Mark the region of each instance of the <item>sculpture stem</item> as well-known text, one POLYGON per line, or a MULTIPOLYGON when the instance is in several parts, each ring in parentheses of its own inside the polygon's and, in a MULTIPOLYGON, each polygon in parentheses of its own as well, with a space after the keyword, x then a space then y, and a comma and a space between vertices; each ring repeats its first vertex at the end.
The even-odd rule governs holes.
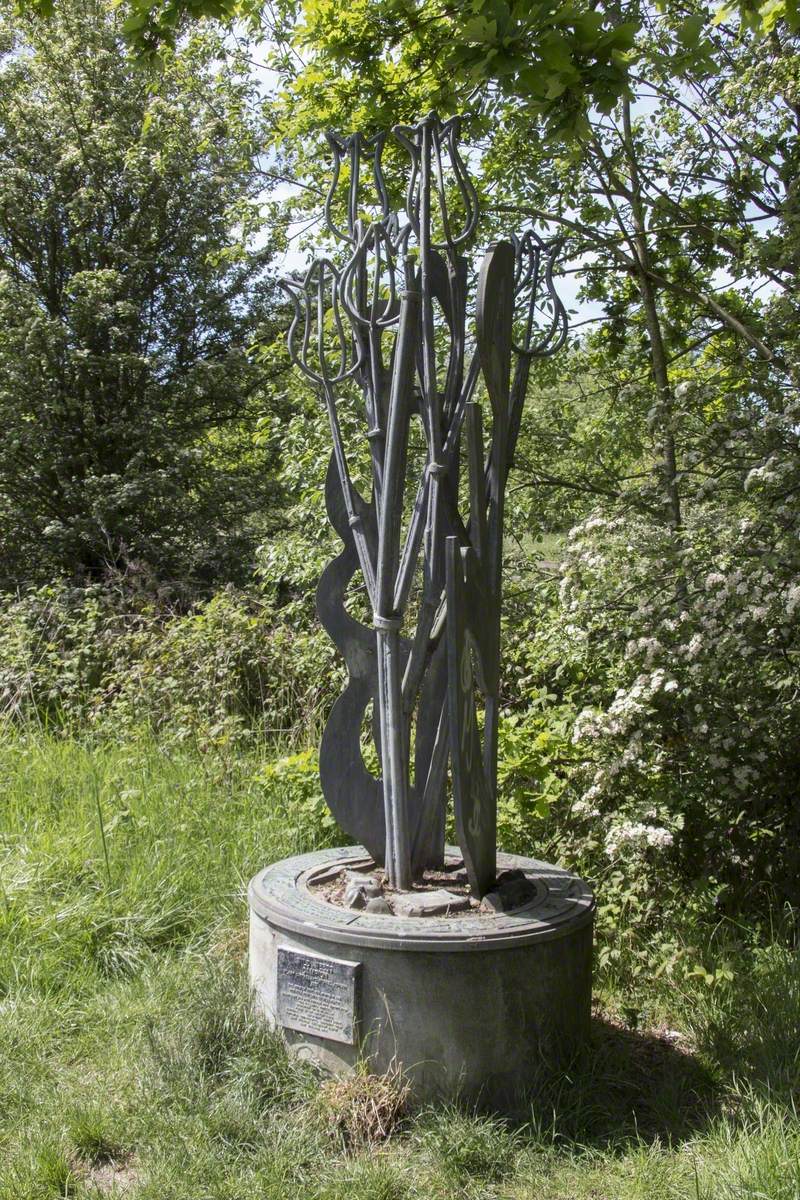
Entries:
POLYGON ((374 616, 378 656, 378 695, 386 834, 386 862, 390 884, 400 890, 411 887, 411 838, 408 826, 409 748, 408 723, 403 711, 402 694, 400 632, 403 615, 393 604, 400 553, 402 507, 411 396, 418 337, 419 292, 408 288, 402 295, 388 410, 382 493, 379 508, 378 568, 374 616))
POLYGON ((378 654, 378 678, 384 806, 386 830, 386 866, 390 886, 403 890, 411 888, 412 880, 408 809, 408 768, 407 749, 408 739, 405 733, 401 691, 401 670, 399 628, 380 628, 376 630, 378 654))

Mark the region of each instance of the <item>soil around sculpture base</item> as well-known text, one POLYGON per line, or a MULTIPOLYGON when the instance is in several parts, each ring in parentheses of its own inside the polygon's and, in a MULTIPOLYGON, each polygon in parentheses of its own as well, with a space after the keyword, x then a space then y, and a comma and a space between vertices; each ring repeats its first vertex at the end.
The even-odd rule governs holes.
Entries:
POLYGON ((538 891, 534 872, 526 872, 517 868, 500 870, 494 889, 484 900, 473 894, 463 860, 460 856, 448 855, 440 869, 427 869, 420 880, 404 891, 392 888, 386 870, 369 858, 343 866, 338 865, 308 880, 310 892, 330 904, 349 909, 375 911, 375 901, 379 902, 377 910, 386 915, 405 917, 412 913, 424 917, 455 919, 462 917, 466 910, 491 918, 499 912, 513 912, 522 909, 537 898, 538 891))
MULTIPOLYGON (((312 894, 317 894, 327 902, 342 907, 349 907, 344 899, 347 886, 353 874, 357 873, 366 879, 373 880, 380 889, 381 894, 390 899, 399 893, 389 885, 386 871, 370 860, 363 868, 355 867, 340 867, 332 877, 326 875, 310 882, 309 886, 312 894)), ((479 901, 471 896, 469 885, 465 877, 461 879, 455 878, 455 872, 442 870, 438 871, 425 871, 422 880, 415 882, 410 891, 414 894, 425 894, 434 890, 445 889, 458 897, 467 898, 470 902, 470 907, 478 908, 479 901)))
MULTIPOLYGON (((399 1064, 410 1079, 418 1100, 455 1096, 503 1112, 518 1112, 542 1067, 571 1056, 588 1035, 591 1011, 591 966, 594 899, 584 882, 557 866, 518 856, 498 854, 498 871, 518 870, 535 881, 535 899, 513 912, 484 913, 474 908, 447 916, 410 917, 348 909, 331 900, 344 872, 375 870, 363 847, 346 847, 286 859, 259 872, 250 883, 250 977, 256 1014, 282 1034, 297 1054, 332 1072, 349 1072, 365 1061, 378 1072, 399 1064)), ((447 848, 452 859, 461 859, 456 848, 447 848)))

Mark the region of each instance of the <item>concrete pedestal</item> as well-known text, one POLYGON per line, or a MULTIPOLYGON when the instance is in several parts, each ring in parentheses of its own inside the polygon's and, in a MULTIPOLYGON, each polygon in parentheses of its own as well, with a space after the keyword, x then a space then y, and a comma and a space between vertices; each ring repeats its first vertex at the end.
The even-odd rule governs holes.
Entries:
POLYGON ((325 902, 310 884, 340 865, 355 868, 369 860, 361 847, 348 847, 308 854, 273 864, 254 877, 249 887, 250 931, 249 969, 256 1010, 271 1026, 278 1027, 299 1054, 334 1072, 350 1071, 363 1058, 377 1071, 401 1064, 419 1099, 456 1096, 500 1111, 515 1112, 542 1067, 570 1055, 588 1035, 590 1017, 593 896, 582 880, 558 868, 535 860, 497 853, 498 870, 521 868, 536 885, 535 899, 511 913, 486 915, 475 912, 447 918, 404 918, 350 910, 325 902))

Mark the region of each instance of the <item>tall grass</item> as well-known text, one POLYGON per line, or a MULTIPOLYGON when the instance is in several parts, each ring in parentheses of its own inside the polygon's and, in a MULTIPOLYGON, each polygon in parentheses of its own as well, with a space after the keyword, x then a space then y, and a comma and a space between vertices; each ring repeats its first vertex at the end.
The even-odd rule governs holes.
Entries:
POLYGON ((653 980, 648 1003, 658 1028, 631 1029, 609 1014, 597 1017, 592 1044, 567 1073, 544 1070, 526 1121, 515 1124, 448 1105, 411 1111, 381 1146, 355 1145, 336 1135, 335 1088, 320 1120, 319 1081, 308 1066, 289 1057, 281 1041, 251 1020, 244 976, 247 879, 261 864, 336 836, 321 820, 316 798, 297 784, 306 762, 267 742, 230 755, 146 740, 131 744, 69 740, 32 729, 0 742, 0 1200, 123 1195, 141 1200, 458 1200, 800 1200, 800 1127, 794 1105, 800 1078, 800 965, 790 926, 758 940, 739 930, 682 929, 679 934, 733 964, 731 973, 680 987, 653 980))
POLYGON ((276 747, 264 745, 229 757, 145 741, 132 746, 59 739, 32 732, 0 740, 0 878, 2 882, 0 994, 27 989, 76 993, 108 978, 138 971, 162 951, 191 947, 241 920, 247 879, 266 861, 309 848, 321 834, 307 812, 297 806, 280 773, 264 772, 264 764, 276 755, 276 747))

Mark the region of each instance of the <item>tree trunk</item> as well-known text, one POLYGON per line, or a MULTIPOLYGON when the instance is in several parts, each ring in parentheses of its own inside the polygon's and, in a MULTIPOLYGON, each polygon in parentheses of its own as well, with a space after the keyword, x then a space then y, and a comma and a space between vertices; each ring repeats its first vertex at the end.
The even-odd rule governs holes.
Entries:
POLYGON ((630 101, 623 99, 623 125, 625 152, 627 157, 631 190, 630 201, 634 232, 632 242, 637 265, 636 276, 639 293, 642 301, 650 344, 651 367, 663 424, 662 461, 665 501, 671 527, 677 531, 681 526, 681 507, 677 476, 677 460, 673 427, 674 399, 668 376, 667 358, 654 286, 650 274, 650 259, 641 189, 631 125, 630 101))

